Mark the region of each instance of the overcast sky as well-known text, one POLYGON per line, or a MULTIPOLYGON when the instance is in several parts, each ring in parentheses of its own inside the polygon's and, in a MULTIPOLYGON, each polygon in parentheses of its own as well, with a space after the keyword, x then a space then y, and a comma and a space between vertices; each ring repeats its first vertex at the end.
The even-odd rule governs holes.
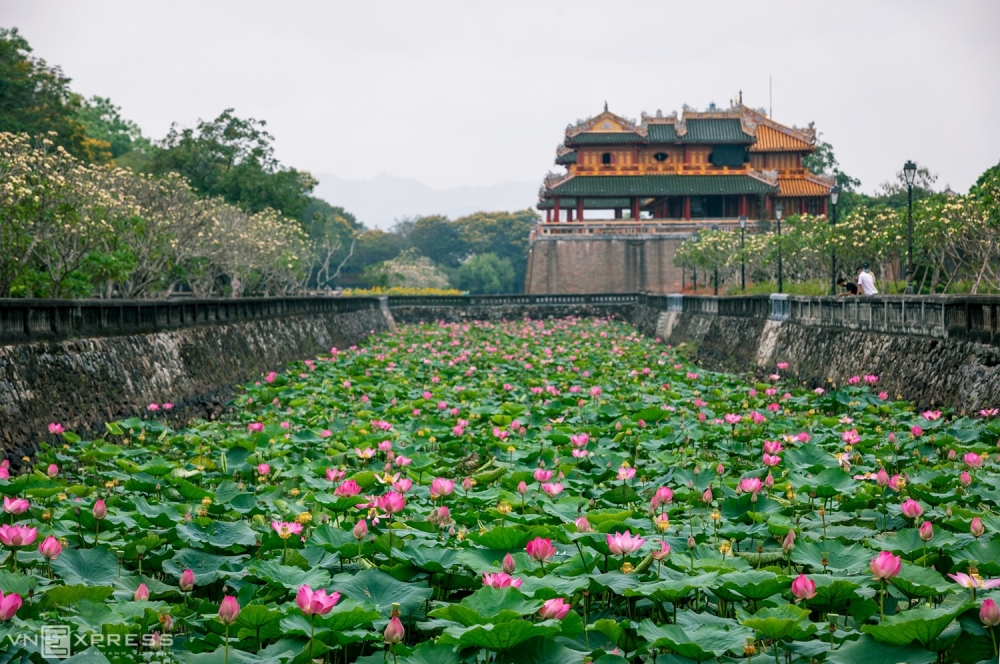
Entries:
POLYGON ((769 2, 540 2, 444 2, 108 1, 0 0, 0 25, 19 27, 39 56, 61 66, 79 93, 107 96, 154 138, 162 137, 173 121, 188 126, 232 106, 238 115, 265 119, 276 140, 278 157, 289 166, 350 179, 367 179, 383 174, 412 178, 436 188, 542 180, 568 122, 600 112, 605 99, 613 111, 636 120, 641 112, 727 104, 741 90, 748 106, 768 107, 768 77, 773 75, 773 117, 781 123, 803 125, 811 121, 834 147, 843 168, 871 192, 912 158, 940 175, 939 183, 964 192, 982 171, 1000 160, 1000 37, 1000 4, 997 0, 769 2))

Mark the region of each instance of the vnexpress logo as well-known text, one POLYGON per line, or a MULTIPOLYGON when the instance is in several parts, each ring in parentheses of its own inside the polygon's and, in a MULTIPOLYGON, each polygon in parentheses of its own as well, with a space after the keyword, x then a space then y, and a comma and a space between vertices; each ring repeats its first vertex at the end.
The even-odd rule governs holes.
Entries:
POLYGON ((41 653, 42 657, 62 659, 68 658, 71 653, 71 634, 70 627, 66 625, 46 625, 41 627, 41 653))

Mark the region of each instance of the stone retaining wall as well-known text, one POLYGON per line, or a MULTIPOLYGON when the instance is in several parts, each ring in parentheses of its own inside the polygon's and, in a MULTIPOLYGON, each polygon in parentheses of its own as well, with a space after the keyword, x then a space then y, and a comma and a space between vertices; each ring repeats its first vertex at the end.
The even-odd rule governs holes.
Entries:
POLYGON ((372 333, 384 332, 393 325, 391 314, 381 308, 341 313, 309 314, 224 324, 195 326, 163 332, 0 346, 0 454, 17 459, 30 453, 51 422, 59 422, 72 431, 102 430, 104 422, 141 414, 149 403, 173 402, 173 419, 214 418, 220 414, 234 387, 272 370, 281 371, 288 361, 310 358, 335 346, 343 347, 361 342, 372 333))
POLYGON ((762 376, 775 372, 777 362, 789 362, 789 368, 778 373, 795 377, 813 387, 844 384, 853 375, 879 375, 878 390, 887 392, 892 399, 899 396, 915 402, 918 407, 949 406, 961 412, 976 413, 980 408, 1000 406, 1000 349, 993 345, 959 339, 862 331, 777 321, 682 312, 667 312, 638 305, 632 320, 644 334, 661 338, 665 343, 690 345, 700 364, 715 371, 749 371, 762 376))
POLYGON ((568 317, 613 317, 627 321, 632 320, 635 304, 528 304, 452 306, 428 306, 414 305, 392 306, 391 310, 394 320, 399 323, 421 323, 438 321, 455 322, 478 320, 518 320, 526 318, 538 319, 568 317))

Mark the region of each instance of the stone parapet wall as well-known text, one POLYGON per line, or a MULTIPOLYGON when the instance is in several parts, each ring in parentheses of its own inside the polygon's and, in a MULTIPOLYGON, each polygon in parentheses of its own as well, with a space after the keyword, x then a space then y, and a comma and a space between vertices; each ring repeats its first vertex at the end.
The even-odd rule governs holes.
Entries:
POLYGON ((288 361, 310 358, 331 349, 360 343, 372 333, 384 332, 393 324, 391 315, 380 307, 342 313, 306 314, 212 325, 197 325, 169 331, 0 346, 0 452, 15 459, 31 452, 51 422, 59 422, 72 431, 102 430, 104 422, 145 413, 148 403, 175 403, 172 419, 184 421, 198 417, 211 418, 220 414, 234 387, 272 370, 281 371, 288 361))

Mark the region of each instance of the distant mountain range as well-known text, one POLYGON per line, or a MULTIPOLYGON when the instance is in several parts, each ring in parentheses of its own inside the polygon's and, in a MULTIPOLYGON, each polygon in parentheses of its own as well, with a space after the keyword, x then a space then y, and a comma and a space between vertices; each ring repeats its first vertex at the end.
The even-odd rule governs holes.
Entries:
POLYGON ((369 180, 353 181, 326 174, 315 174, 319 181, 314 193, 332 205, 344 208, 367 226, 388 229, 399 219, 415 216, 438 214, 453 218, 481 211, 512 211, 533 207, 537 202, 538 182, 507 182, 489 186, 468 186, 436 190, 414 179, 384 175, 369 180))

